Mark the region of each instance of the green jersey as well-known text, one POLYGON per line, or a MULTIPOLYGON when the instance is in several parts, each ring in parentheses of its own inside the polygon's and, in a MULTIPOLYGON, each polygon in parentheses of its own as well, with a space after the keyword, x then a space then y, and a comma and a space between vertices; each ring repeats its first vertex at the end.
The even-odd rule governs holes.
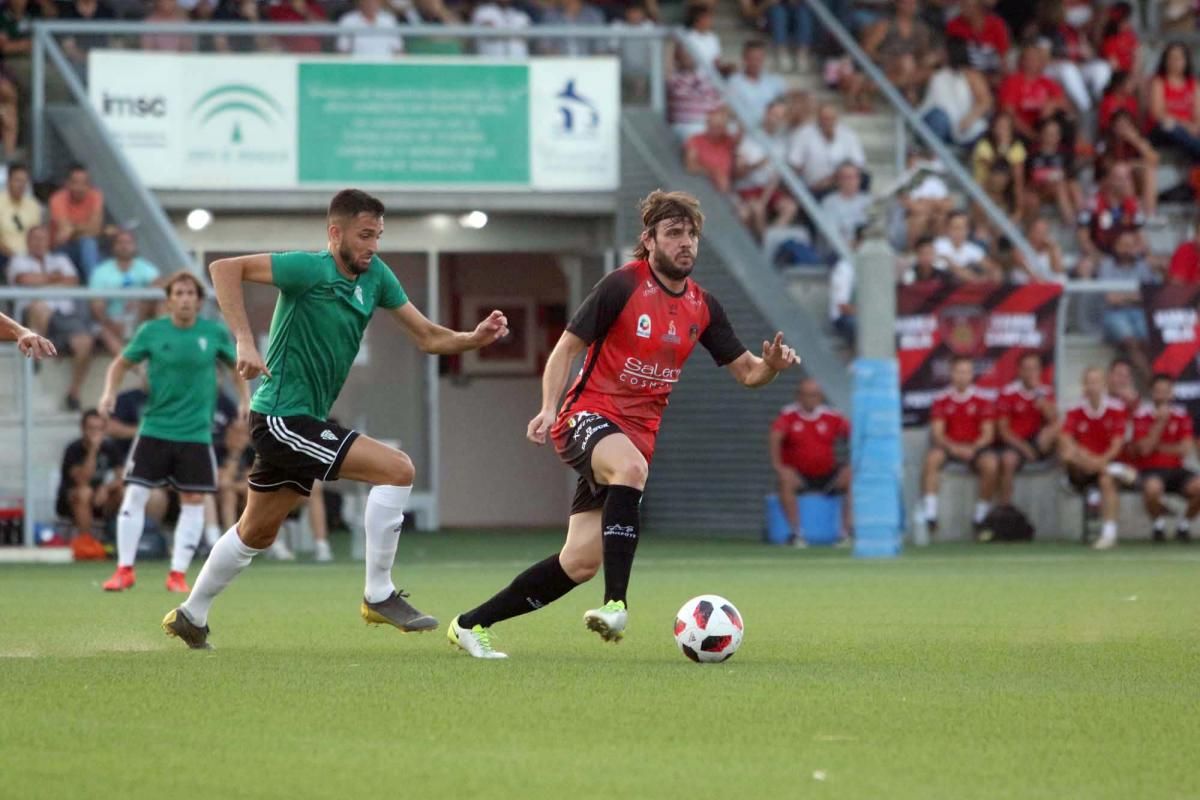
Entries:
POLYGON ((318 252, 292 252, 271 254, 272 280, 280 291, 271 325, 266 361, 271 377, 264 377, 253 398, 251 408, 258 413, 275 416, 304 415, 324 420, 342 387, 360 347, 362 337, 375 307, 398 308, 409 300, 397 277, 378 256, 373 258, 367 271, 350 280, 339 272, 332 254, 326 250, 318 252))
POLYGON ((190 328, 176 327, 170 316, 149 320, 140 326, 122 353, 123 359, 135 363, 148 361, 148 399, 143 412, 138 434, 170 441, 211 444, 214 409, 218 391, 217 360, 233 367, 236 363, 236 350, 231 335, 221 323, 199 318, 190 328))

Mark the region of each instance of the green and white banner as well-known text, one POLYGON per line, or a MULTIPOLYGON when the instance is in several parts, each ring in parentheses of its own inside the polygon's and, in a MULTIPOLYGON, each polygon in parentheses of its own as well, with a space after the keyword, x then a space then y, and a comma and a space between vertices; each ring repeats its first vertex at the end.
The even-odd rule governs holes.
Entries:
POLYGON ((334 59, 304 59, 283 55, 241 56, 94 51, 89 58, 89 90, 92 102, 118 144, 148 186, 159 189, 274 189, 351 185, 405 188, 595 191, 616 189, 618 180, 619 71, 615 58, 533 59, 526 62, 489 62, 472 59, 408 59, 386 62, 334 59))

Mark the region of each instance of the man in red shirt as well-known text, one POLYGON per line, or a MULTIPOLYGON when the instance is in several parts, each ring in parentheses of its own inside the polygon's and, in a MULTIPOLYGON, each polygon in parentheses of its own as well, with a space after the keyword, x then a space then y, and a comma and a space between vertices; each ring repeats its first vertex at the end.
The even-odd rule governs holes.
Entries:
POLYGON ((99 246, 98 241, 103 229, 104 215, 104 198, 102 192, 91 184, 87 168, 80 164, 71 164, 68 169, 65 185, 50 196, 48 206, 55 248, 65 250, 67 254, 82 271, 81 279, 85 282, 99 262, 99 246))
POLYGON ((950 460, 968 465, 978 474, 978 495, 973 518, 974 525, 978 526, 990 511, 997 475, 997 456, 992 448, 995 432, 995 405, 974 386, 974 366, 971 358, 957 355, 951 363, 951 386, 936 398, 931 409, 930 446, 925 456, 922 481, 923 503, 922 516, 932 536, 936 532, 941 468, 950 460))
POLYGON ((1089 506, 1093 503, 1093 492, 1098 488, 1103 522, 1101 536, 1093 546, 1097 549, 1110 549, 1117 544, 1117 516, 1119 507, 1118 482, 1131 485, 1137 476, 1133 469, 1117 460, 1125 445, 1128 416, 1122 403, 1105 394, 1105 374, 1099 367, 1088 367, 1083 374, 1084 400, 1070 409, 1066 415, 1060 440, 1060 457, 1072 486, 1081 491, 1088 491, 1089 506))
MULTIPOLYGON (((780 501, 795 537, 796 546, 804 546, 804 538, 799 519, 796 495, 804 490, 828 493, 845 493, 850 489, 850 467, 845 458, 850 431, 849 422, 842 414, 823 404, 823 393, 818 382, 810 378, 801 382, 797 392, 797 402, 784 407, 772 425, 769 436, 771 462, 778 478, 780 501)), ((849 503, 843 503, 843 537, 849 530, 849 503)))
POLYGON ((584 614, 585 625, 607 641, 620 641, 627 623, 627 589, 640 528, 639 508, 664 408, 691 352, 699 343, 744 386, 761 387, 798 361, 794 351, 783 343, 781 332, 763 346, 761 358, 749 352, 737 338, 719 302, 690 278, 697 257, 703 218, 697 199, 685 193, 654 191, 640 204, 643 229, 632 261, 602 279, 578 309, 548 359, 544 372, 541 409, 528 425, 527 438, 540 446, 550 437, 561 459, 580 474, 563 549, 528 569, 485 603, 456 617, 447 630, 450 640, 476 658, 504 658, 492 648, 490 625, 544 607, 591 578, 604 566, 605 605, 584 614), (574 358, 585 353, 583 366, 563 399, 574 358))
POLYGON ((1053 79, 1043 74, 1046 64, 1046 53, 1040 45, 1028 44, 1021 51, 1018 71, 1008 75, 1001 83, 997 93, 1000 110, 1011 112, 1017 132, 1030 143, 1038 139, 1037 129, 1041 121, 1067 111, 1067 101, 1062 87, 1053 79))
POLYGON ((1186 284, 1200 282, 1200 216, 1195 220, 1192 238, 1180 243, 1171 258, 1167 278, 1168 282, 1186 284))
POLYGON ((1042 383, 1043 362, 1037 352, 1028 352, 1022 356, 1018 366, 1018 380, 1002 389, 997 406, 997 431, 1000 456, 998 488, 998 504, 1008 504, 1012 502, 1015 475, 1025 463, 1042 461, 1054 455, 1058 437, 1057 412, 1053 387, 1042 383))
POLYGON ((1010 46, 1010 38, 1006 24, 999 16, 987 10, 983 0, 962 0, 959 5, 959 14, 948 22, 945 28, 946 37, 957 37, 967 41, 971 65, 993 79, 1003 71, 1005 58, 1010 46))
POLYGON ((1116 162, 1110 166, 1100 189, 1093 200, 1080 211, 1077 222, 1077 239, 1082 257, 1079 272, 1090 277, 1103 255, 1113 255, 1118 237, 1125 231, 1133 231, 1136 236, 1137 252, 1143 254, 1149 252, 1142 230, 1147 220, 1137 199, 1136 190, 1130 166, 1125 162, 1116 162))
MULTIPOLYGON (((327 15, 317 0, 273 0, 267 8, 266 13, 268 21, 280 23, 323 23, 328 21, 327 15)), ((278 41, 283 50, 294 53, 320 53, 323 48, 322 38, 315 36, 282 36, 278 41)))
POLYGON ((1174 403, 1174 383, 1171 377, 1160 373, 1153 378, 1150 393, 1150 402, 1142 404, 1133 416, 1133 442, 1131 447, 1142 482, 1143 498, 1146 510, 1153 521, 1153 541, 1165 541, 1166 517, 1167 509, 1162 500, 1164 494, 1171 493, 1187 498, 1186 512, 1176 525, 1176 538, 1183 542, 1190 541, 1190 523, 1200 511, 1200 476, 1183 466, 1183 461, 1194 449, 1192 420, 1186 409, 1174 403))
POLYGON ((728 132, 729 114, 726 108, 722 106, 710 112, 707 117, 705 131, 689 138, 685 145, 685 167, 689 173, 707 175, 717 189, 723 193, 730 193, 738 139, 728 132))

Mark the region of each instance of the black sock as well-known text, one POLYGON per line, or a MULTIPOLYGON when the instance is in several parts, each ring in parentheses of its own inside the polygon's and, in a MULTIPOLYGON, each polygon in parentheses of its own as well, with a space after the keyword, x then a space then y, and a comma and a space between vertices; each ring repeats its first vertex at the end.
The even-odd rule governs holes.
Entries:
POLYGON ((632 487, 612 484, 608 489, 602 512, 602 533, 605 582, 605 602, 614 600, 627 601, 626 595, 639 533, 639 506, 643 492, 632 487))
POLYGON ((536 610, 564 596, 577 585, 562 568, 558 553, 535 564, 514 578, 510 584, 484 603, 474 609, 459 616, 459 626, 469 629, 477 625, 489 627, 498 622, 536 610))

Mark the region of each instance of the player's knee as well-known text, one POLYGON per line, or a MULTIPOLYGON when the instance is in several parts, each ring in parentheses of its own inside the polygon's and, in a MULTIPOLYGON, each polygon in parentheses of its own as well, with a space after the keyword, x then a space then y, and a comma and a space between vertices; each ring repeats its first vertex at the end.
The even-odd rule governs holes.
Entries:
POLYGON ((71 492, 71 500, 76 504, 90 503, 94 495, 94 491, 90 485, 82 485, 74 488, 71 492))
POLYGON ((592 579, 599 571, 602 564, 602 556, 597 553, 588 553, 568 550, 564 550, 560 555, 560 564, 570 579, 576 583, 583 583, 592 579))
POLYGON ((397 450, 392 452, 387 464, 384 468, 382 478, 376 482, 384 485, 405 486, 411 486, 415 479, 415 468, 407 453, 397 450))
POLYGON ((945 453, 940 447, 932 447, 926 452, 925 459, 925 466, 936 469, 941 466, 945 459, 945 453))
POLYGON ((125 488, 121 503, 122 510, 141 510, 145 508, 151 496, 151 490, 143 486, 132 483, 128 483, 125 488))
POLYGON ((272 545, 278 533, 279 524, 271 524, 254 520, 247 520, 244 515, 237 525, 237 532, 239 537, 246 546, 256 549, 266 549, 272 545))
POLYGON ((1008 472, 1015 472, 1018 468, 1020 463, 1020 459, 1017 453, 1010 450, 1006 450, 1001 457, 1001 466, 1008 472))
POLYGON ((648 476, 648 466, 643 457, 627 459, 612 470, 610 484, 629 486, 640 489, 644 487, 648 476))
POLYGON ((997 468, 997 460, 993 452, 987 452, 979 456, 977 464, 980 473, 986 475, 990 475, 995 473, 997 468))

